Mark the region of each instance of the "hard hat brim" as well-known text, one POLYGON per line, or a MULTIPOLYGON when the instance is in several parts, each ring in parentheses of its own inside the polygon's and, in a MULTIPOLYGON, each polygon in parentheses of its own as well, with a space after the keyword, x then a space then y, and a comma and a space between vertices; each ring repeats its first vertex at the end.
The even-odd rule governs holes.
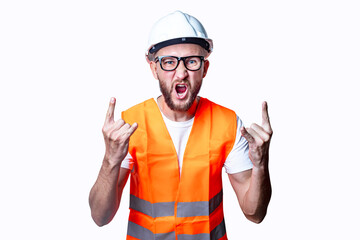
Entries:
POLYGON ((196 44, 201 46, 202 47, 207 51, 210 53, 212 50, 212 40, 208 39, 192 37, 183 37, 181 38, 177 38, 164 41, 156 44, 151 47, 148 52, 149 54, 150 55, 155 53, 160 50, 160 49, 171 45, 188 43, 192 44, 196 44))

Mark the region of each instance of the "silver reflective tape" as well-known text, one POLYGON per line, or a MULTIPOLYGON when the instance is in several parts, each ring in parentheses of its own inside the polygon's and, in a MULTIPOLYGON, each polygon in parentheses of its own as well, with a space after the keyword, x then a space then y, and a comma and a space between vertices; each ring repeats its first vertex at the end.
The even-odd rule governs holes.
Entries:
MULTIPOLYGON (((210 201, 185 202, 179 202, 177 205, 177 217, 183 217, 204 216, 208 216, 220 205, 223 200, 223 191, 221 190, 218 194, 213 197, 210 201)), ((165 202, 153 203, 153 204, 148 201, 139 198, 135 196, 130 194, 130 208, 145 214, 154 218, 159 217, 170 216, 174 216, 174 208, 175 202, 165 202)))
POLYGON ((220 205, 223 200, 223 191, 221 190, 220 192, 211 199, 210 198, 209 205, 209 210, 210 214, 220 205))
POLYGON ((148 201, 139 198, 131 194, 130 195, 130 208, 145 214, 154 218, 159 217, 170 216, 174 216, 174 208, 175 202, 165 202, 155 203, 153 204, 148 201))
POLYGON ((131 194, 130 195, 130 208, 145 214, 151 216, 152 216, 152 207, 150 202, 146 201, 135 196, 131 194))
POLYGON ((149 230, 137 224, 130 221, 128 223, 128 230, 127 234, 135 238, 142 239, 150 239, 148 240, 154 239, 154 234, 149 230))
POLYGON ((176 239, 175 232, 171 232, 167 233, 155 234, 155 238, 153 239, 158 240, 174 240, 176 239))
POLYGON ((174 240, 176 239, 175 234, 175 232, 163 233, 155 234, 153 233, 149 230, 137 224, 130 221, 128 223, 128 230, 127 234, 130 236, 143 240, 174 240))
POLYGON ((223 191, 221 190, 218 194, 213 197, 209 202, 205 201, 191 202, 179 202, 177 205, 177 217, 184 217, 203 216, 207 216, 209 215, 220 205, 223 200, 223 191))
POLYGON ((217 240, 223 237, 225 234, 226 232, 224 219, 220 224, 213 229, 210 234, 203 233, 201 234, 193 234, 195 235, 187 234, 179 234, 178 236, 178 240, 217 240))
POLYGON ((207 201, 200 201, 196 202, 179 202, 177 205, 177 217, 183 217, 202 216, 208 216, 209 214, 209 202, 207 201))
POLYGON ((178 236, 178 240, 210 240, 210 234, 202 233, 204 234, 196 234, 192 235, 188 234, 179 234, 178 236))
POLYGON ((152 204, 153 208, 153 217, 159 217, 170 216, 174 216, 174 214, 175 202, 159 202, 161 203, 156 203, 152 204))
POLYGON ((223 221, 211 231, 210 236, 211 238, 209 239, 213 240, 217 240, 221 238, 225 235, 226 231, 224 218, 223 221))
MULTIPOLYGON (((128 223, 128 235, 142 240, 175 240, 175 232, 163 233, 155 234, 151 231, 137 224, 130 221, 128 223)), ((178 240, 217 240, 223 237, 226 232, 224 219, 220 224, 213 229, 210 234, 205 233, 192 235, 190 234, 179 234, 178 236, 178 240)))

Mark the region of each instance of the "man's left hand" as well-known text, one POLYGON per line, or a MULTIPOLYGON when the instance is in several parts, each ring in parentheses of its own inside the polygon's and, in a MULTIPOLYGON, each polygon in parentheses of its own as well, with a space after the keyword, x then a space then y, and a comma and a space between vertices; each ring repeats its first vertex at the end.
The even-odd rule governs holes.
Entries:
POLYGON ((256 167, 268 166, 269 156, 269 148, 270 142, 273 132, 270 123, 269 119, 267 102, 263 102, 262 107, 262 125, 260 126, 254 122, 250 127, 251 128, 246 128, 242 127, 241 132, 242 136, 248 141, 249 145, 249 156, 255 168, 256 167))

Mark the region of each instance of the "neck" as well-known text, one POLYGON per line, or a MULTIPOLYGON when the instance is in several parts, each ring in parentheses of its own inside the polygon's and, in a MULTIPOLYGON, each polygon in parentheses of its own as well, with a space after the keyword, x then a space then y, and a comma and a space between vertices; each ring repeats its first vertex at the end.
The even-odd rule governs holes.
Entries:
POLYGON ((169 108, 165 101, 163 96, 161 96, 157 98, 157 102, 160 109, 163 114, 170 120, 179 122, 186 121, 192 119, 195 115, 198 103, 199 103, 200 97, 197 97, 192 105, 189 110, 185 111, 176 111, 169 108))

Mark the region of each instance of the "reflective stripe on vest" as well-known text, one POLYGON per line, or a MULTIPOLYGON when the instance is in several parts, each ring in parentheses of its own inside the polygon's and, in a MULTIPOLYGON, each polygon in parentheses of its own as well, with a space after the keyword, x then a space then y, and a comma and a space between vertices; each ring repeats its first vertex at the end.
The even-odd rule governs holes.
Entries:
POLYGON ((130 221, 128 223, 128 235, 142 240, 150 240, 154 239, 159 240, 175 240, 175 232, 163 233, 154 234, 149 230, 137 224, 130 221))
MULTIPOLYGON (((176 239, 175 234, 175 232, 163 233, 154 234, 149 230, 137 224, 130 221, 129 220, 128 227, 128 235, 133 237, 136 238, 144 240, 174 240, 176 239)), ((178 234, 177 239, 180 240, 217 240, 223 237, 226 233, 225 224, 224 220, 210 232, 210 234, 205 233, 197 234, 178 234)))
MULTIPOLYGON (((223 197, 223 191, 221 190, 218 194, 213 197, 210 201, 186 202, 177 202, 177 217, 183 217, 204 216, 208 216, 221 204, 223 197)), ((169 202, 151 203, 145 200, 139 198, 131 194, 130 197, 130 208, 154 218, 159 217, 170 216, 174 216, 174 210, 175 202, 169 202)))
POLYGON ((172 216, 174 215, 174 208, 175 202, 169 202, 153 203, 153 204, 145 200, 139 198, 131 194, 130 195, 130 208, 135 210, 152 217, 155 218, 157 217, 172 216))

